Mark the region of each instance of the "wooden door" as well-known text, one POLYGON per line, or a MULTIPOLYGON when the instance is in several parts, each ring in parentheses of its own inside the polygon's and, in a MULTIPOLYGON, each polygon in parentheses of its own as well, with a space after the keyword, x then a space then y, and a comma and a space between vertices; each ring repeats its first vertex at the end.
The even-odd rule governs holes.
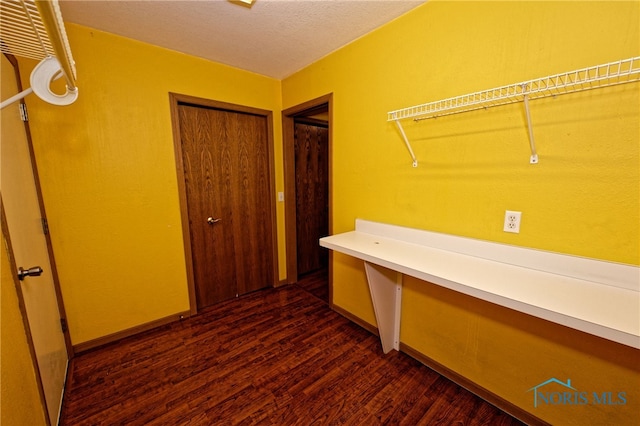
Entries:
POLYGON ((298 120, 294 124, 295 175, 296 179, 296 224, 297 246, 297 274, 301 275, 327 267, 328 263, 328 251, 320 246, 318 240, 329 234, 328 217, 328 125, 320 123, 315 123, 311 120, 298 120))
MULTIPOLYGON (((35 355, 38 373, 50 424, 57 424, 65 380, 68 360, 67 339, 61 328, 61 320, 64 312, 56 285, 53 259, 49 257, 48 244, 43 229, 42 221, 44 215, 41 209, 36 175, 31 158, 31 149, 24 124, 20 119, 19 102, 2 109, 1 117, 0 186, 3 207, 6 217, 6 227, 8 231, 16 266, 26 269, 37 266, 42 267, 42 274, 38 276, 28 276, 19 282, 18 295, 22 300, 35 355)), ((19 92, 20 88, 13 72, 13 64, 2 54, 2 98, 7 98, 19 92)))
POLYGON ((230 298, 272 285, 274 266, 273 248, 272 211, 267 116, 178 102, 177 108, 182 161, 193 269, 193 277, 198 310, 230 298))

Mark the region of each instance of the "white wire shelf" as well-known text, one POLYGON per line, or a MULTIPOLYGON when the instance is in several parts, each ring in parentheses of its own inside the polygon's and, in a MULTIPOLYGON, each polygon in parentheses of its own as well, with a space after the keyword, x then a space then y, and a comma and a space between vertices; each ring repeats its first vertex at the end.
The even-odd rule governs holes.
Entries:
POLYGON ((640 56, 612 62, 499 87, 436 101, 388 112, 388 121, 394 121, 397 125, 413 159, 414 167, 417 167, 417 161, 399 120, 410 119, 417 121, 519 102, 523 102, 526 110, 532 154, 530 162, 534 164, 538 162, 530 119, 528 100, 536 99, 633 82, 640 81, 640 56))
POLYGON ((33 92, 44 100, 55 105, 67 105, 77 99, 76 70, 60 10, 58 0, 0 0, 0 51, 6 54, 34 59, 40 61, 31 73, 31 87, 1 102, 0 108, 4 108, 33 92), (60 76, 65 77, 68 92, 64 95, 59 95, 51 91, 49 85, 53 78, 60 76))
POLYGON ((0 46, 1 52, 38 60, 44 59, 47 56, 54 56, 55 54, 39 12, 35 3, 31 1, 23 2, 13 0, 2 0, 0 3, 0 15, 2 18, 2 25, 0 28, 0 37, 2 41, 0 46))

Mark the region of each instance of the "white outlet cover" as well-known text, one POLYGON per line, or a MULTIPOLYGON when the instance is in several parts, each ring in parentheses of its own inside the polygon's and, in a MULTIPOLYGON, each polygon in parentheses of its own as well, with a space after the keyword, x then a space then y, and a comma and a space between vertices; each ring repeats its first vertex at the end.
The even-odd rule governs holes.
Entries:
POLYGON ((522 213, 517 211, 511 211, 507 210, 505 213, 504 226, 503 228, 504 232, 519 233, 522 213))

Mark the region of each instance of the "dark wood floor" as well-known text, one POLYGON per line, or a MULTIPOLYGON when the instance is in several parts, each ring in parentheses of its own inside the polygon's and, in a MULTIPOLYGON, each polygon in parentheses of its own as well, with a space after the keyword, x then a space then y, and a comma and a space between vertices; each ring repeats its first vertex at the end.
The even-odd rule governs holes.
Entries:
POLYGON ((329 303, 328 269, 329 268, 322 268, 299 277, 297 285, 309 293, 318 298, 326 303, 329 303))
POLYGON ((61 425, 224 425, 228 424, 301 425, 329 424, 334 425, 517 425, 521 423, 402 353, 382 354, 378 338, 329 309, 327 304, 296 285, 256 292, 215 306, 199 315, 77 356, 72 362, 61 417, 61 425))

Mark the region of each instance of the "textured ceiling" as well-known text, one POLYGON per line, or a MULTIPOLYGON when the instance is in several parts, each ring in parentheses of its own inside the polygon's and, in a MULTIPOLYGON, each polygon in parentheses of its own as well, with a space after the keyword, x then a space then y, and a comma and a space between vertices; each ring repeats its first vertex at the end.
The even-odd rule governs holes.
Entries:
POLYGON ((426 1, 422 0, 256 0, 250 8, 234 0, 205 0, 173 1, 158 0, 136 1, 59 0, 64 21, 79 24, 210 60, 278 79, 288 76, 426 1))

